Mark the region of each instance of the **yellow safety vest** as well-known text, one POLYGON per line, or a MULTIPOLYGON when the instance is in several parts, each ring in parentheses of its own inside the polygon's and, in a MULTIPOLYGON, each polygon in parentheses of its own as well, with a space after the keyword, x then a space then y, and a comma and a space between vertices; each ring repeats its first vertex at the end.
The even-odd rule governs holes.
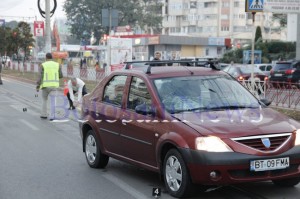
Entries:
POLYGON ((42 66, 44 71, 43 80, 41 86, 41 88, 46 87, 51 87, 58 88, 59 86, 59 64, 57 62, 51 61, 47 61, 42 64, 42 66))

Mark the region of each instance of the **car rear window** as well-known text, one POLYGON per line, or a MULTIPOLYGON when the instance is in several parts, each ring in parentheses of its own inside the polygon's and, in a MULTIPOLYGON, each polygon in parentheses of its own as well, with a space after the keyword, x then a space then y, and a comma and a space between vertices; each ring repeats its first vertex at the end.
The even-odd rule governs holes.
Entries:
POLYGON ((288 69, 292 67, 292 64, 290 63, 278 63, 274 66, 274 70, 284 70, 288 69))
MULTIPOLYGON (((249 66, 245 67, 240 67, 240 69, 243 75, 244 74, 251 74, 252 72, 252 67, 251 66, 247 67, 249 66)), ((254 73, 261 73, 263 72, 259 69, 255 67, 254 68, 254 73)))

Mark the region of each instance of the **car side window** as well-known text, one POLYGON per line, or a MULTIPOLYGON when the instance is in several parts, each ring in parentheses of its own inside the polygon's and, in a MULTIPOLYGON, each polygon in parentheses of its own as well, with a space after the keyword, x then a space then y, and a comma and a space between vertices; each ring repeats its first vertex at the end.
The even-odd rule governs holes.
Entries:
POLYGON ((238 76, 238 72, 235 67, 231 67, 228 72, 230 74, 235 77, 238 76))
POLYGON ((113 104, 119 106, 121 106, 122 102, 122 98, 124 90, 127 77, 128 76, 121 75, 117 75, 119 76, 114 76, 108 83, 105 87, 102 101, 108 103, 113 104))
POLYGON ((136 107, 140 105, 146 105, 151 106, 152 104, 150 93, 149 93, 145 83, 143 80, 137 77, 133 77, 130 86, 129 95, 127 103, 127 108, 131 110, 135 110, 136 107))
POLYGON ((266 71, 270 71, 272 69, 272 65, 269 65, 266 67, 266 71))
POLYGON ((265 71, 265 65, 263 65, 258 68, 262 71, 265 71))

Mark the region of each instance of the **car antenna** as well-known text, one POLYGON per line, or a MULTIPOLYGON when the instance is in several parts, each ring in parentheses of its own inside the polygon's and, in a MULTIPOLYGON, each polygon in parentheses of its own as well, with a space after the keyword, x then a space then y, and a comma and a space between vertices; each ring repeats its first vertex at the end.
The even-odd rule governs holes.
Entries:
POLYGON ((187 66, 183 66, 185 69, 189 71, 191 75, 194 75, 194 72, 189 69, 188 68, 187 66))

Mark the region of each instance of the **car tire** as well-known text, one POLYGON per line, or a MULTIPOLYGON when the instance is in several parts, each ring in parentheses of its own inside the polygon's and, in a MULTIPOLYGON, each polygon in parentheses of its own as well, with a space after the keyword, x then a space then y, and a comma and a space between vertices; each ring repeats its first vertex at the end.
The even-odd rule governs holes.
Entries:
POLYGON ((164 180, 166 188, 171 196, 176 197, 178 198, 190 196, 192 189, 192 185, 189 173, 186 165, 180 153, 175 149, 170 149, 167 153, 164 159, 163 170, 164 180))
POLYGON ((109 156, 106 155, 101 152, 100 145, 99 141, 95 135, 95 134, 93 130, 89 130, 86 135, 84 140, 85 152, 86 160, 90 167, 95 168, 105 168, 107 165, 109 160, 109 156))
POLYGON ((300 181, 300 178, 291 178, 287 179, 277 180, 272 180, 273 183, 278 186, 285 187, 293 187, 297 185, 300 181))

